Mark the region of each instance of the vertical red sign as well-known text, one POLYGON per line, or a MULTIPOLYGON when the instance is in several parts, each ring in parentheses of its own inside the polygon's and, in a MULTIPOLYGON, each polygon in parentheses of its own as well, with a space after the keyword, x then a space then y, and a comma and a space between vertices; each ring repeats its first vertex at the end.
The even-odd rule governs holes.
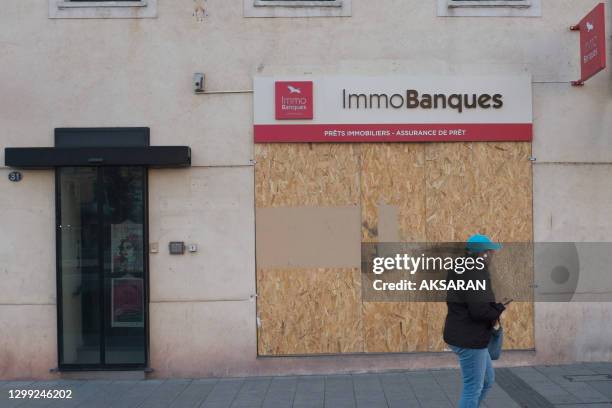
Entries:
POLYGON ((600 3, 588 14, 583 18, 577 26, 573 26, 572 30, 580 30, 581 67, 581 79, 576 84, 581 84, 602 70, 606 67, 605 17, 604 4, 600 3))
POLYGON ((313 119, 313 81, 296 81, 292 82, 284 81, 277 81, 275 84, 275 116, 277 120, 306 119, 313 119))

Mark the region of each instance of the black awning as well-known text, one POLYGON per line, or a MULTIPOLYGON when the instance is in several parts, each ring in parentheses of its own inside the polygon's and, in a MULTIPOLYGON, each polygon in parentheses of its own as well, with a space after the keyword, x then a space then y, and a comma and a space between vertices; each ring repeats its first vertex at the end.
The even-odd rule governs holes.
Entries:
POLYGON ((159 167, 189 167, 191 163, 191 152, 189 146, 125 146, 123 147, 57 147, 5 148, 5 165, 9 167, 22 168, 51 168, 59 166, 100 166, 123 165, 159 167))

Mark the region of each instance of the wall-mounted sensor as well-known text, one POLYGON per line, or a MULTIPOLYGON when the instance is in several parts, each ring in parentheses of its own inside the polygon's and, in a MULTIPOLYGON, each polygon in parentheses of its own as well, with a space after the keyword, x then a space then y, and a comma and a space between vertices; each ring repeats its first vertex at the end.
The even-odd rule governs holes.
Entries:
POLYGON ((198 251, 198 247, 197 244, 189 244, 187 247, 189 252, 194 253, 198 251))
POLYGON ((193 77, 194 88, 194 92, 197 93, 204 92, 204 85, 205 75, 202 73, 195 73, 193 77))

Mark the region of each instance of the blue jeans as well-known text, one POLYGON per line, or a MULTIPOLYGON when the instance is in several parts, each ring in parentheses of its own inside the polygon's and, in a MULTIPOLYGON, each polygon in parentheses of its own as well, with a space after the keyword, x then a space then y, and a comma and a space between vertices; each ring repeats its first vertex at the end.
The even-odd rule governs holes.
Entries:
POLYGON ((457 354, 461 370, 463 382, 463 386, 459 408, 478 408, 488 392, 491 388, 494 382, 494 371, 489 353, 488 348, 478 349, 461 348, 450 345, 451 350, 457 354))

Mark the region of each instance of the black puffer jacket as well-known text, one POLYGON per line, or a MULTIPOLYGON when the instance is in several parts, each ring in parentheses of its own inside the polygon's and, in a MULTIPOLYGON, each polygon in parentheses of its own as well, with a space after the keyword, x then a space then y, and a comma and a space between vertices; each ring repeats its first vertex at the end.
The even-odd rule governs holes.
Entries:
POLYGON ((444 341, 448 344, 459 347, 475 349, 487 347, 491 337, 493 327, 505 308, 503 304, 494 302, 495 297, 491 285, 488 271, 485 269, 481 271, 476 270, 468 271, 461 275, 456 274, 453 270, 448 273, 448 280, 456 280, 460 279, 467 280, 481 279, 486 281, 486 291, 447 291, 447 304, 448 312, 445 323, 444 332, 444 341))

